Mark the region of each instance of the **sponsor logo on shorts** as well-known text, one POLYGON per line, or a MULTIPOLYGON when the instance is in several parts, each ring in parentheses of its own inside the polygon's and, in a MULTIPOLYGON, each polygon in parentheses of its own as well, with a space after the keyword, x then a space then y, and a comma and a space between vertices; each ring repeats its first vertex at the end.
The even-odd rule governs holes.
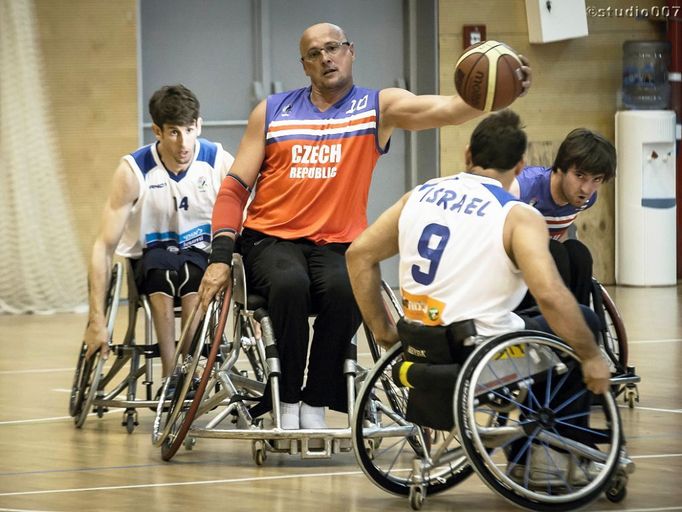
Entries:
POLYGON ((427 357, 426 352, 426 350, 421 349, 417 349, 411 346, 407 346, 407 352, 412 355, 417 356, 415 357, 425 358, 427 357))

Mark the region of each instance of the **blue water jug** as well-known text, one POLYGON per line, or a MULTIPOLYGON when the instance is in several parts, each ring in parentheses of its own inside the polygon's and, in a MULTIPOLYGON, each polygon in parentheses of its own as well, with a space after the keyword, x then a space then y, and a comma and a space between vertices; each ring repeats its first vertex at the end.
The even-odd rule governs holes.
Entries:
POLYGON ((666 41, 625 41, 623 45, 623 68, 622 101, 624 108, 630 110, 664 110, 670 107, 670 85, 668 79, 668 69, 670 62, 670 43, 666 41))

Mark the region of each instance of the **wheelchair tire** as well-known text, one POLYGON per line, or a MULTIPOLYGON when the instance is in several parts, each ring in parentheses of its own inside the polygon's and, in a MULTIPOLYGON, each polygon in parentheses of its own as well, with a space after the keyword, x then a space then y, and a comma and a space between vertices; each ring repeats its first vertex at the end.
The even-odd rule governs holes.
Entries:
POLYGON ((463 366, 455 390, 455 417, 462 446, 475 471, 491 489, 515 505, 537 511, 564 511, 584 507, 607 491, 618 469, 623 439, 622 429, 615 400, 611 393, 604 395, 598 406, 583 384, 579 361, 573 351, 557 338, 542 333, 523 331, 492 338, 479 346, 463 366), (508 410, 511 403, 516 410, 508 410))
POLYGON ((447 448, 445 455, 450 462, 434 467, 420 475, 415 475, 415 458, 420 458, 425 452, 433 455, 441 445, 437 440, 449 434, 438 432, 435 436, 432 429, 424 429, 407 421, 405 417, 407 390, 396 385, 391 378, 392 367, 402 360, 402 345, 396 344, 387 351, 372 369, 363 383, 356 401, 353 419, 352 437, 355 455, 363 471, 374 484, 386 491, 397 495, 408 496, 417 482, 424 487, 426 495, 435 494, 455 486, 473 473, 459 447, 447 448))
POLYGON ((78 380, 74 382, 74 386, 72 389, 72 398, 70 407, 76 428, 81 428, 90 412, 99 387, 105 361, 98 352, 87 360, 85 356, 86 347, 83 344, 76 377, 78 380))
POLYGON ((608 358, 615 367, 615 373, 622 374, 626 372, 628 361, 628 347, 626 331, 623 321, 613 301, 605 288, 600 284, 598 284, 598 290, 601 296, 604 312, 604 328, 602 332, 604 350, 608 358))
POLYGON ((193 355, 190 362, 184 361, 181 356, 175 370, 179 369, 178 380, 171 402, 166 411, 164 406, 165 398, 168 393, 170 379, 166 379, 158 406, 153 428, 153 440, 155 445, 161 447, 162 460, 168 461, 174 456, 182 445, 200 406, 216 361, 231 304, 231 285, 223 295, 222 299, 214 300, 214 307, 210 307, 201 328, 195 334, 193 345, 190 350, 193 355), (200 360, 204 368, 191 400, 186 398, 192 385, 193 379, 200 360), (202 353, 206 353, 204 347, 210 343, 210 348, 206 357, 202 359, 202 353))
MULTIPOLYGON (((100 387, 100 381, 102 377, 105 361, 100 355, 99 351, 89 358, 85 357, 87 347, 84 341, 80 347, 69 400, 69 414, 74 418, 75 426, 81 429, 90 411, 97 392, 100 387)), ((105 320, 108 332, 108 340, 110 344, 113 334, 113 329, 116 318, 122 277, 122 264, 118 262, 113 266, 105 299, 105 320)))

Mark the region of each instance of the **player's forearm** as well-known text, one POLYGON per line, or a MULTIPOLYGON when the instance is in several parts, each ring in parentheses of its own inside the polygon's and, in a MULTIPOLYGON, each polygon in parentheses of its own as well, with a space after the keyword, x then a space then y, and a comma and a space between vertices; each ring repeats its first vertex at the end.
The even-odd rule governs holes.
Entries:
POLYGON ((461 124, 484 113, 468 105, 459 96, 427 95, 416 95, 402 89, 390 88, 381 91, 380 101, 382 105, 380 129, 389 130, 398 128, 415 131, 443 127, 449 125, 461 124))
POLYGON ((112 253, 106 246, 102 240, 98 239, 94 244, 91 257, 88 273, 89 311, 89 317, 90 321, 102 320, 104 316, 106 288, 110 278, 112 261, 112 253))
POLYGON ((355 298, 363 318, 372 332, 379 335, 387 333, 391 326, 390 320, 386 312, 381 295, 381 275, 379 263, 369 262, 360 254, 356 253, 352 247, 346 254, 346 258, 349 275, 355 298))
POLYGON ((413 102, 403 113, 400 117, 399 127, 410 130, 421 130, 426 129, 439 128, 450 125, 458 125, 480 116, 482 112, 471 107, 464 102, 458 96, 443 96, 427 95, 414 97, 413 102))
POLYGON ((243 211, 249 197, 251 191, 249 187, 239 176, 231 173, 224 179, 216 199, 212 215, 212 231, 214 235, 227 233, 236 234, 241 230, 243 211))

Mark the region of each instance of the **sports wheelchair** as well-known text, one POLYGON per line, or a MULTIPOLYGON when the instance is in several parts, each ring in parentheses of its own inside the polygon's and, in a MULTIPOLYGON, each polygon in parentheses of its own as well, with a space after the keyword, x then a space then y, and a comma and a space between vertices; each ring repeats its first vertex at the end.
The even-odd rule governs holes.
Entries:
MULTIPOLYGON (((274 332, 262 297, 248 294, 243 264, 240 254, 235 254, 232 263, 232 283, 222 295, 213 301, 206 314, 202 329, 198 330, 188 347, 177 347, 175 367, 170 378, 164 383, 153 426, 152 439, 155 446, 160 447, 163 460, 170 460, 182 445, 190 450, 199 438, 247 439, 251 441, 254 463, 263 465, 269 452, 287 453, 309 459, 330 458, 334 453, 351 451, 351 416, 355 401, 356 381, 365 372, 357 363, 357 348, 355 338, 348 348, 343 367, 348 395, 348 414, 345 426, 337 428, 282 430, 278 384, 280 365, 274 332), (272 414, 259 417, 252 407, 261 400, 268 380, 271 384, 272 414)), ((384 283, 384 297, 388 310, 396 316, 400 306, 390 288, 384 283)), ((369 330, 365 328, 372 357, 376 361, 382 353, 369 330)))
MULTIPOLYGON (((138 424, 137 408, 143 407, 155 410, 158 402, 153 396, 153 362, 159 355, 158 343, 154 343, 151 309, 147 296, 138 293, 130 260, 117 262, 113 265, 105 300, 105 315, 108 334, 110 353, 108 359, 103 358, 98 350, 90 359, 85 357, 87 346, 83 343, 79 352, 69 402, 69 413, 74 419, 75 426, 80 429, 85 422, 89 413, 94 411, 100 418, 111 408, 124 408, 122 423, 128 433, 132 433, 138 424), (124 273, 128 292, 128 324, 122 340, 119 344, 113 341, 114 329, 121 300, 121 291, 124 273), (143 310, 144 326, 144 343, 138 344, 136 338, 136 332, 138 309, 143 310), (138 397, 138 383, 143 387, 144 398, 138 397)), ((176 318, 180 312, 176 307, 176 318)))
POLYGON ((609 393, 595 401, 583 384, 579 361, 573 350, 556 337, 538 331, 521 331, 485 339, 475 336, 475 330, 440 328, 440 332, 405 329, 406 323, 398 322, 401 341, 385 353, 364 380, 355 405, 352 440, 356 457, 363 471, 374 484, 388 492, 408 497, 414 511, 421 508, 427 495, 438 493, 455 486, 475 472, 494 491, 515 505, 532 510, 572 510, 586 505, 603 493, 616 503, 625 497, 628 477, 635 465, 627 458, 622 427, 614 395, 609 393))

